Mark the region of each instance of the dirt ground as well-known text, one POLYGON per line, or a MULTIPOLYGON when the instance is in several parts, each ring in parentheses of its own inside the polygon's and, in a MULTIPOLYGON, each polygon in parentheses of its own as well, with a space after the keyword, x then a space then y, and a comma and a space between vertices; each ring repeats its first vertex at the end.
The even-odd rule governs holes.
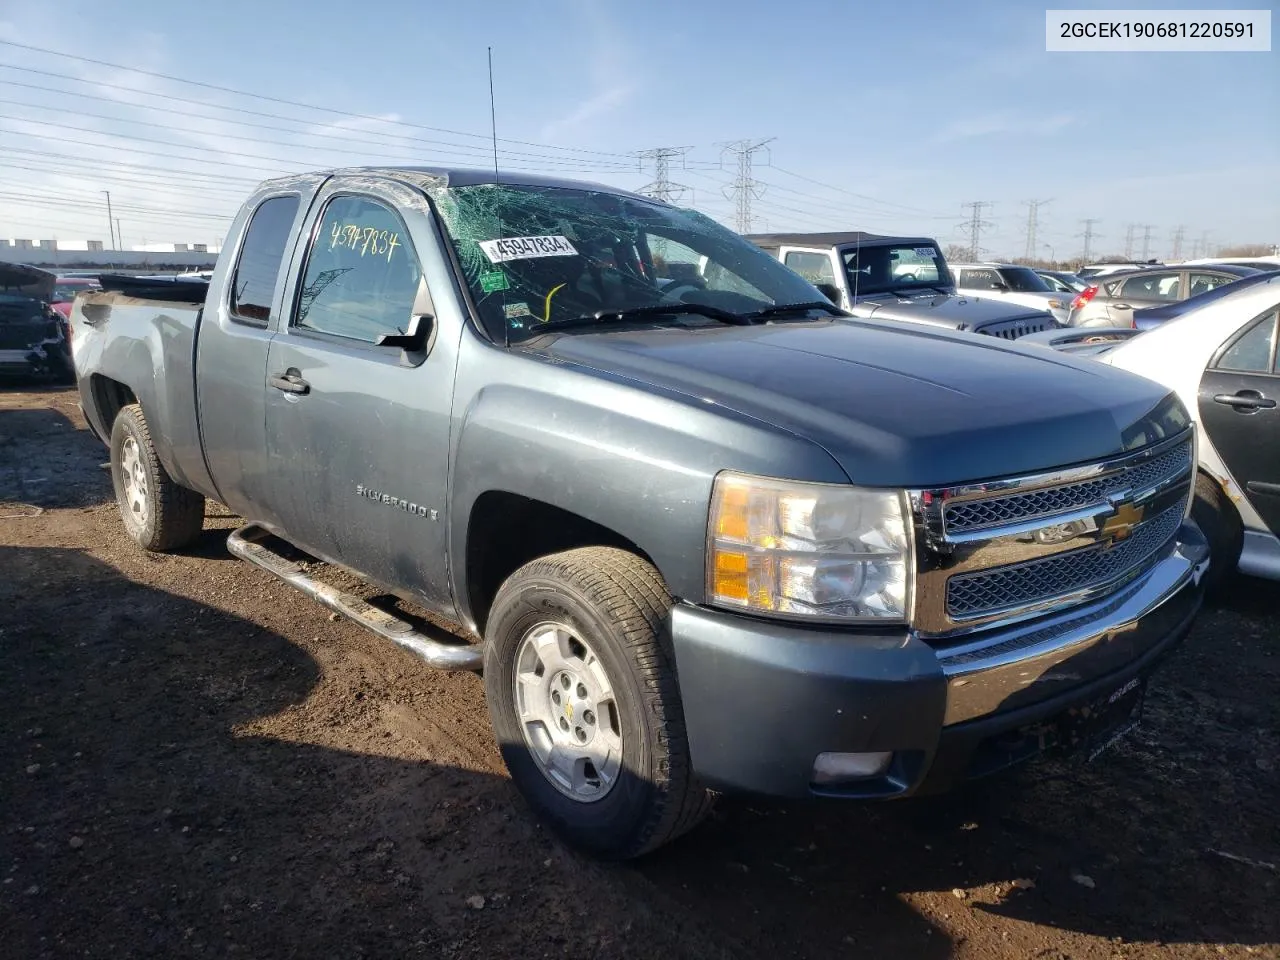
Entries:
POLYGON ((1043 762, 950 797, 874 805, 788 805, 724 798, 712 820, 690 836, 638 863, 601 866, 565 850, 533 820, 505 776, 490 730, 477 676, 432 672, 226 553, 223 542, 235 518, 211 517, 202 544, 181 556, 148 556, 125 539, 110 493, 105 451, 84 429, 73 391, 0 387, 0 956, 17 959, 54 957, 595 957, 1081 958, 1280 957, 1280 587, 1246 578, 1201 618, 1188 642, 1153 681, 1143 728, 1094 763, 1043 762))

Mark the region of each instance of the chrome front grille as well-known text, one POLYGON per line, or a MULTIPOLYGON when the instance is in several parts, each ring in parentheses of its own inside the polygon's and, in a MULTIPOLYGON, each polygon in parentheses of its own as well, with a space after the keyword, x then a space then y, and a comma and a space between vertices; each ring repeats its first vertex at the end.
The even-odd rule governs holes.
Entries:
POLYGON ((1194 476, 1194 443, 1191 429, 1177 436, 1112 460, 1043 474, 953 488, 910 492, 915 514, 918 564, 912 624, 922 635, 942 638, 1050 612, 1115 592, 1156 563, 1169 550, 1186 511, 1194 476))
POLYGON ((1027 520, 1074 509, 1104 501, 1110 496, 1128 489, 1142 491, 1187 473, 1191 466, 1191 443, 1185 443, 1161 455, 1118 471, 1105 477, 1027 493, 996 497, 991 499, 965 501, 944 506, 944 521, 947 531, 967 531, 1027 520))
POLYGON ((951 577, 947 585, 947 610, 953 619, 960 620, 990 612, 1037 602, 1045 598, 1111 581, 1133 568, 1141 568, 1148 559, 1174 535, 1183 518, 1184 504, 1180 502, 1168 507, 1157 516, 1137 527, 1130 538, 1113 547, 1099 545, 1024 563, 951 577))

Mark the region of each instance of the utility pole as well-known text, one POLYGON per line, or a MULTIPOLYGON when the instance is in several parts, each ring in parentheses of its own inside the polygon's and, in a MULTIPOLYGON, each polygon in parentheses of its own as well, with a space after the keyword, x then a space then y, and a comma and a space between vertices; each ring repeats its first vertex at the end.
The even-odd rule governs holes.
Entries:
POLYGON ((1145 263, 1149 258, 1152 232, 1154 228, 1153 225, 1148 224, 1144 226, 1144 233, 1142 247, 1142 254, 1141 258, 1145 263))
POLYGON ((982 214, 983 208, 990 208, 994 206, 993 201, 972 201, 961 206, 970 210, 970 215, 967 221, 960 226, 969 233, 969 259, 977 261, 980 257, 982 250, 980 240, 983 229, 995 226, 991 221, 983 219, 982 214))
POLYGON ((116 231, 116 241, 122 250, 123 248, 123 240, 119 217, 115 219, 116 231))
POLYGON ((1102 221, 1097 218, 1090 218, 1082 221, 1085 228, 1083 233, 1077 236, 1083 237, 1084 242, 1082 256, 1083 261, 1086 263, 1090 262, 1090 257, 1093 239, 1101 235, 1094 232, 1094 225, 1102 221))
POLYGON ((750 233, 754 219, 751 206, 752 199, 759 199, 763 193, 763 184, 753 178, 753 159, 755 154, 765 149, 774 137, 759 140, 740 140, 722 145, 722 153, 730 153, 736 158, 737 174, 732 184, 724 189, 725 197, 735 202, 735 229, 742 234, 750 233))
POLYGON ((682 160, 691 147, 658 147, 652 149, 640 151, 635 154, 640 163, 642 172, 646 166, 646 162, 651 162, 654 170, 653 181, 639 189, 640 193, 671 204, 678 202, 689 188, 683 184, 675 183, 670 180, 670 162, 674 159, 682 160))
POLYGON ((1046 198, 1045 200, 1031 200, 1026 202, 1028 209, 1028 218, 1026 230, 1026 244, 1024 254, 1024 259, 1031 260, 1038 257, 1037 233, 1038 227, 1038 211, 1040 207, 1052 201, 1046 198))
POLYGON ((1134 237, 1136 225, 1131 223, 1126 226, 1126 237, 1124 247, 1124 254, 1125 258, 1131 260, 1133 257, 1134 237))
POLYGON ((110 194, 108 190, 102 190, 106 197, 108 220, 111 248, 116 250, 115 221, 113 217, 111 206, 110 194))
POLYGON ((1179 225, 1173 233, 1172 242, 1172 254, 1171 259, 1176 262, 1181 258, 1185 229, 1183 225, 1179 225))

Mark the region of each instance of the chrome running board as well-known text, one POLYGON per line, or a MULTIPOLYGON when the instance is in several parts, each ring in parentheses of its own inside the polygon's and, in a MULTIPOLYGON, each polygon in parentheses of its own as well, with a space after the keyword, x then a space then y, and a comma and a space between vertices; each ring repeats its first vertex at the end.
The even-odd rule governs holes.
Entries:
POLYGON ((229 553, 272 574, 337 613, 346 617, 377 635, 406 649, 435 669, 452 671, 481 670, 483 658, 483 646, 463 643, 451 644, 432 639, 417 631, 408 623, 352 595, 308 576, 299 565, 275 552, 260 541, 271 534, 256 525, 250 524, 231 533, 226 541, 229 553))

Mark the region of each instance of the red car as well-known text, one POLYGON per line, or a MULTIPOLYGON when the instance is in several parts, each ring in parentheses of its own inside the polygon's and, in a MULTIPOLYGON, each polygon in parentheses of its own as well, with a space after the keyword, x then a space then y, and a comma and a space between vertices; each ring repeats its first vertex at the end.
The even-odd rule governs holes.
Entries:
POLYGON ((57 277, 53 298, 51 302, 53 308, 65 319, 69 319, 72 306, 76 294, 84 291, 100 289, 100 284, 96 279, 88 277, 57 277))

